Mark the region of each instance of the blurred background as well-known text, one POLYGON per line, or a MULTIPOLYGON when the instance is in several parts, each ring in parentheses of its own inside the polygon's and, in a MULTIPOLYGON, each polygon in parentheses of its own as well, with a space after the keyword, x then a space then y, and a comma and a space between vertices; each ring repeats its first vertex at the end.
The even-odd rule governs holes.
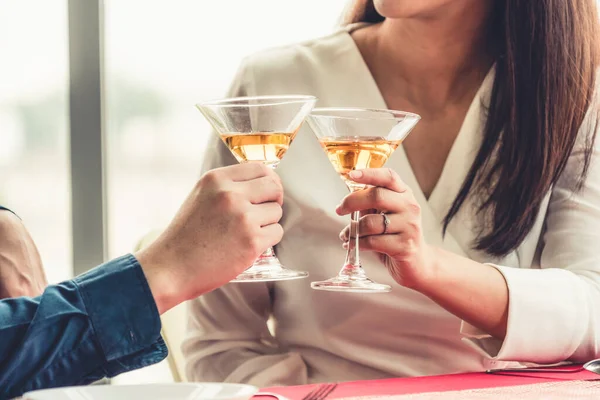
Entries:
MULTIPOLYGON (((89 3, 99 7, 99 15, 103 16, 103 28, 98 35, 103 48, 103 131, 105 234, 104 253, 109 259, 129 252, 143 235, 164 225, 174 213, 198 176, 210 131, 194 104, 200 101, 223 96, 242 58, 259 50, 325 35, 333 32, 347 0, 96 0, 89 3)), ((67 279, 92 265, 73 265, 73 253, 72 204, 69 95, 69 35, 79 34, 69 29, 69 0, 0 0, 0 203, 13 209, 23 218, 39 248, 51 284, 67 279)), ((165 364, 121 377, 123 382, 169 381, 165 364)), ((79 21, 84 27, 93 21, 79 21)))

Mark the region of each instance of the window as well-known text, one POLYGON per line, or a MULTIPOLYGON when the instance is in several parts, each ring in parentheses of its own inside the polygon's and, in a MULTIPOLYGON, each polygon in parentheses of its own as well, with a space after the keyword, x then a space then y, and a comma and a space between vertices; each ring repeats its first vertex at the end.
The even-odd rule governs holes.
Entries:
POLYGON ((15 210, 25 222, 39 248, 49 281, 57 282, 71 277, 70 181, 68 163, 68 61, 67 0, 49 0, 41 2, 29 0, 0 2, 0 46, 2 53, 0 80, 0 203, 15 210))

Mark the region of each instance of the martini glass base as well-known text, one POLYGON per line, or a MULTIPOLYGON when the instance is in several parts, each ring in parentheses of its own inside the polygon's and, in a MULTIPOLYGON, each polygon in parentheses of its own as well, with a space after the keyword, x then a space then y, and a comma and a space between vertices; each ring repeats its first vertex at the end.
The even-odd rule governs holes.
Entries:
POLYGON ((311 284, 311 288, 317 290, 356 293, 386 293, 391 291, 391 287, 388 285, 376 283, 367 278, 355 278, 344 276, 340 276, 323 281, 313 282, 311 284))
POLYGON ((239 275, 233 280, 230 282, 260 282, 277 281, 299 279, 309 277, 307 272, 291 270, 284 267, 270 248, 264 254, 259 257, 251 267, 239 275))
POLYGON ((282 268, 274 270, 272 268, 263 270, 260 268, 251 267, 231 281, 229 281, 234 283, 253 282, 262 282, 277 281, 299 279, 308 277, 308 273, 286 269, 282 267, 282 268))

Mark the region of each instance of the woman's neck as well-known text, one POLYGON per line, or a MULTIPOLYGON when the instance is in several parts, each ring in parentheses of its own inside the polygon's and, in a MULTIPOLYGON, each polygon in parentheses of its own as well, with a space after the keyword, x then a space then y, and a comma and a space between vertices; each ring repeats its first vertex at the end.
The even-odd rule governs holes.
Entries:
POLYGON ((464 96, 472 96, 473 92, 480 84, 493 62, 490 49, 486 48, 488 36, 487 28, 490 2, 478 0, 472 1, 466 0, 453 2, 437 15, 429 15, 425 17, 387 19, 377 27, 371 43, 378 69, 385 74, 390 82, 396 81, 402 85, 405 97, 415 105, 425 105, 431 107, 461 100, 464 96))

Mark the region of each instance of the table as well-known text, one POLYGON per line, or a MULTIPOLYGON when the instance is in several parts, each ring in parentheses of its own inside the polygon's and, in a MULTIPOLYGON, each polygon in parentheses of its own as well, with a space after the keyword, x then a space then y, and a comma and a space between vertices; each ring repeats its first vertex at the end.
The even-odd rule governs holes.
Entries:
MULTIPOLYGON (((547 382, 556 382, 556 380, 599 380, 600 376, 587 371, 564 373, 552 373, 549 367, 548 372, 534 373, 521 372, 518 374, 512 373, 508 375, 488 374, 484 372, 469 373, 411 378, 398 378, 378 380, 346 382, 340 383, 327 399, 331 399, 362 396, 378 396, 408 394, 431 392, 451 391, 506 386, 514 386, 547 382)), ((274 392, 282 395, 291 400, 300 400, 318 385, 304 385, 302 386, 280 387, 265 388, 264 391, 274 392)), ((576 371, 580 366, 561 367, 561 369, 569 368, 576 371)))

